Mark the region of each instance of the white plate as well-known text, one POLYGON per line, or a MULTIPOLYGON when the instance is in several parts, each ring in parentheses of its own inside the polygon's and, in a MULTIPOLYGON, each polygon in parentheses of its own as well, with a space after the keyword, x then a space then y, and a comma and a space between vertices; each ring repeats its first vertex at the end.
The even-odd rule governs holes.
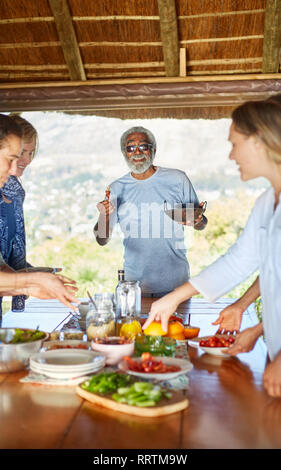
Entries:
POLYGON ((66 370, 70 369, 75 370, 83 370, 87 368, 92 365, 96 367, 105 362, 105 357, 91 350, 64 349, 55 350, 45 351, 40 352, 31 356, 30 361, 30 365, 34 364, 36 366, 48 370, 52 370, 56 372, 62 370, 66 370))
MULTIPOLYGON (((209 339, 210 337, 215 335, 210 335, 212 336, 208 336, 195 338, 188 340, 188 345, 198 347, 202 350, 208 354, 215 356, 226 357, 231 357, 230 355, 225 352, 230 348, 228 347, 210 347, 200 346, 200 341, 209 339)), ((223 335, 222 336, 227 338, 227 336, 223 335)))
MULTIPOLYGON (((190 371, 193 367, 192 363, 186 360, 182 359, 167 357, 155 357, 153 356, 155 360, 160 361, 167 365, 180 366, 181 370, 176 372, 162 373, 145 373, 134 371, 129 370, 128 364, 126 361, 122 361, 117 365, 123 372, 143 378, 154 379, 161 381, 164 380, 169 380, 174 378, 180 375, 185 374, 190 371)), ((137 358, 134 357, 133 360, 137 362, 141 362, 141 357, 137 358)))
POLYGON ((101 370, 104 366, 104 365, 95 368, 91 368, 85 371, 74 370, 66 371, 59 371, 57 372, 45 370, 40 369, 33 365, 30 365, 30 369, 34 372, 41 375, 44 375, 51 378, 58 379, 71 379, 91 374, 93 374, 101 370))

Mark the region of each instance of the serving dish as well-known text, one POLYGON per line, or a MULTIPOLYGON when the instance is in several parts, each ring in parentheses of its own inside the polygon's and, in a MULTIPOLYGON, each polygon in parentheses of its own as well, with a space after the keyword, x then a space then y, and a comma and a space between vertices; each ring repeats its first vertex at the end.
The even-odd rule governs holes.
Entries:
POLYGON ((41 351, 53 350, 62 349, 82 349, 84 350, 91 349, 91 343, 87 341, 77 340, 73 340, 69 339, 71 340, 61 340, 63 341, 57 340, 53 340, 44 342, 42 345, 41 351))
POLYGON ((31 355, 39 351, 42 345, 42 343, 48 339, 49 335, 48 333, 37 330, 17 328, 0 328, 0 372, 14 372, 22 370, 28 365, 31 355), (24 335, 23 337, 27 335, 31 337, 40 333, 43 334, 41 338, 30 341, 11 343, 13 341, 17 338, 19 338, 19 333, 24 335))
POLYGON ((136 337, 135 342, 135 355, 140 357, 142 353, 147 352, 151 353, 152 355, 159 356, 167 356, 171 357, 175 355, 176 348, 177 342, 175 339, 167 337, 157 336, 144 335, 139 337, 136 337))
POLYGON ((96 374, 77 386, 76 391, 80 396, 96 405, 120 412, 143 417, 153 417, 162 416, 180 411, 184 409, 188 406, 188 401, 181 391, 168 390, 164 387, 144 381, 140 381, 130 376, 119 371, 113 372, 96 374))
POLYGON ((115 365, 119 363, 124 356, 131 356, 134 352, 135 344, 133 340, 129 340, 129 342, 121 344, 116 344, 117 341, 121 341, 121 337, 115 337, 113 336, 103 340, 108 342, 106 344, 92 340, 91 344, 93 350, 100 353, 106 357, 106 365, 115 365))
POLYGON ((166 215, 176 222, 181 223, 194 222, 199 216, 204 214, 206 209, 207 203, 205 200, 203 207, 194 207, 194 205, 190 203, 177 203, 170 209, 167 208, 167 204, 165 200, 164 205, 164 211, 166 215))
MULTIPOLYGON (((188 345, 198 347, 206 353, 215 356, 227 357, 231 357, 226 351, 228 350, 230 346, 223 347, 215 346, 211 347, 200 345, 201 340, 202 341, 207 341, 214 337, 214 335, 210 335, 212 336, 199 337, 188 340, 188 345)), ((232 335, 219 335, 223 338, 227 339, 231 338, 235 339, 236 338, 232 335)))
MULTIPOLYGON (((122 372, 139 377, 143 379, 147 378, 148 379, 155 379, 160 381, 165 380, 169 380, 179 376, 180 375, 188 373, 193 367, 192 363, 184 359, 168 357, 158 356, 160 357, 154 357, 155 360, 160 361, 164 364, 170 366, 175 366, 181 369, 175 372, 161 373, 140 372, 129 369, 128 361, 123 360, 117 365, 122 372)), ((133 360, 137 362, 142 362, 142 357, 137 357, 133 360)))

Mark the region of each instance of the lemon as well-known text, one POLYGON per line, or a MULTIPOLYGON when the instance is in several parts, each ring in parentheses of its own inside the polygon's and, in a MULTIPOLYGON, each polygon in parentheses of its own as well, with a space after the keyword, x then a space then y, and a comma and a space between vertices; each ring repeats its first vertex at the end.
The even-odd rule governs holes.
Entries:
POLYGON ((161 322, 158 322, 154 321, 144 330, 144 334, 147 335, 158 336, 162 336, 166 335, 166 332, 162 329, 161 322))
POLYGON ((125 336, 131 339, 134 339, 137 335, 142 334, 142 329, 140 323, 136 320, 133 321, 128 323, 124 323, 121 328, 120 331, 120 336, 125 336))

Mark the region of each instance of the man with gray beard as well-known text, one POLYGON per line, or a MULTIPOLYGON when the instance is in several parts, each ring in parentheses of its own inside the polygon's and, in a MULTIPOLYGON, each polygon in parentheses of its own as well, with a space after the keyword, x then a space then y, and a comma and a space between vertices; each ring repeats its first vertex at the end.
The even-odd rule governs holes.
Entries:
POLYGON ((204 229, 207 223, 206 217, 201 215, 196 219, 189 222, 176 223, 164 211, 164 207, 173 207, 177 204, 186 204, 194 207, 200 206, 196 193, 187 175, 181 170, 160 167, 153 165, 156 151, 156 141, 154 135, 148 130, 142 127, 133 127, 125 132, 121 137, 120 143, 122 152, 129 168, 130 172, 113 182, 110 186, 110 198, 98 203, 97 207, 100 213, 98 221, 93 229, 97 242, 102 246, 108 244, 114 227, 118 222, 124 235, 124 260, 125 280, 139 280, 143 296, 160 297, 188 280, 190 276, 184 241, 184 225, 193 225, 195 229, 200 230, 204 229))

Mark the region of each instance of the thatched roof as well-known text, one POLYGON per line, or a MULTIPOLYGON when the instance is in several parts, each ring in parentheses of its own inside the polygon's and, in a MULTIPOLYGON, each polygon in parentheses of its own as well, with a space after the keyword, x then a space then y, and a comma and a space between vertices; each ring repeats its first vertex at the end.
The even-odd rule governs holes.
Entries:
POLYGON ((245 99, 259 99, 281 90, 280 58, 281 36, 281 0, 136 0, 6 0, 0 3, 0 91, 1 111, 47 110, 52 109, 126 118, 143 117, 214 118, 228 116, 235 105, 245 99))

